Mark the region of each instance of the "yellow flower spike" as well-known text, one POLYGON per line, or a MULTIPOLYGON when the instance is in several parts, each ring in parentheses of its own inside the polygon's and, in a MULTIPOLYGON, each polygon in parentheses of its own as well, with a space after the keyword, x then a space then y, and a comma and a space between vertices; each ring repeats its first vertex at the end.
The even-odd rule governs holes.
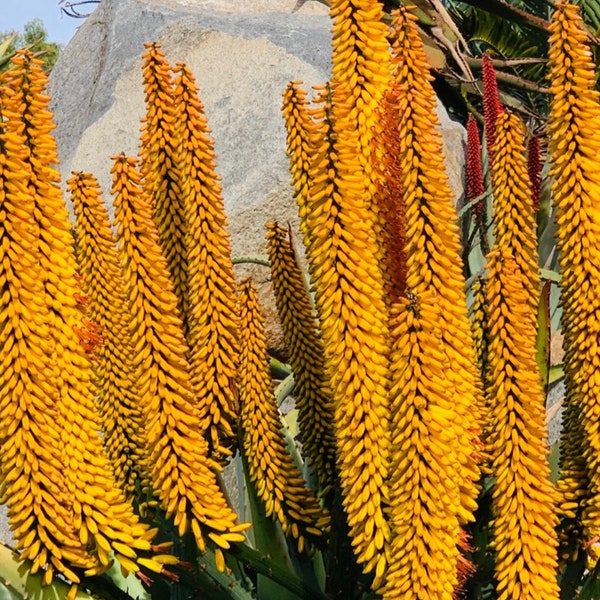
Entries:
POLYGON ((488 334, 487 319, 485 311, 485 288, 483 279, 480 275, 474 282, 472 286, 473 301, 471 309, 471 318, 474 344, 476 352, 478 369, 482 376, 485 376, 487 361, 487 354, 488 334))
POLYGON ((402 299, 392 307, 392 333, 394 341, 392 356, 392 386, 390 394, 393 433, 391 442, 394 449, 390 466, 390 501, 389 516, 392 533, 389 563, 382 592, 383 599, 452 600, 457 583, 458 545, 460 533, 459 515, 461 468, 459 457, 461 440, 455 425, 458 416, 452 394, 447 393, 445 379, 448 366, 442 334, 443 319, 438 300, 433 294, 423 294, 421 298, 402 299))
POLYGON ((390 59, 387 27, 383 21, 383 8, 377 0, 331 0, 330 15, 333 20, 332 36, 332 80, 334 123, 334 130, 337 136, 336 145, 340 153, 338 159, 342 168, 341 176, 343 193, 361 194, 368 203, 376 192, 376 179, 371 160, 373 141, 380 131, 380 126, 377 111, 390 80, 390 59), (359 173, 362 179, 356 179, 359 173))
POLYGON ((289 352, 295 382, 294 393, 303 448, 309 460, 310 467, 323 488, 330 486, 336 475, 335 433, 333 429, 333 408, 330 389, 325 379, 323 349, 316 325, 313 311, 302 273, 297 263, 295 252, 287 238, 288 231, 274 223, 267 223, 267 247, 271 268, 272 280, 278 312, 289 352))
MULTIPOLYGON (((187 227, 184 198, 181 191, 181 185, 187 183, 187 174, 183 177, 180 171, 178 157, 180 144, 173 84, 170 68, 159 43, 145 43, 146 51, 143 55, 143 77, 146 107, 146 114, 143 120, 140 143, 140 170, 146 191, 150 200, 163 254, 166 259, 176 295, 181 316, 187 314, 187 261, 185 241, 187 227)), ((187 336, 187 320, 183 320, 184 331, 187 336)))
POLYGON ((272 388, 263 316, 258 301, 258 295, 248 280, 240 284, 240 379, 241 429, 243 448, 248 464, 249 478, 255 483, 260 500, 264 503, 266 515, 279 521, 285 534, 298 539, 299 548, 305 538, 313 540, 329 527, 329 514, 321 508, 317 499, 307 487, 302 476, 288 450, 282 431, 281 419, 272 388))
POLYGON ((528 300, 532 319, 536 322, 540 295, 540 279, 534 204, 532 199, 531 184, 528 172, 524 140, 525 126, 516 114, 504 111, 497 115, 496 120, 494 159, 492 166, 492 176, 494 200, 493 226, 496 246, 508 249, 512 254, 525 278, 528 300))
POLYGON ((235 283, 227 225, 219 179, 215 169, 214 141, 209 136, 210 131, 194 78, 188 67, 179 62, 176 69, 175 93, 180 145, 178 158, 182 175, 181 191, 187 225, 185 243, 187 250, 188 280, 187 319, 191 372, 196 401, 199 408, 202 429, 208 439, 210 452, 218 455, 231 454, 230 448, 234 442, 237 418, 235 379, 238 343, 235 283))
POLYGON ((382 6, 374 0, 335 0, 330 4, 333 23, 332 106, 315 131, 315 153, 311 166, 312 185, 307 206, 309 241, 307 251, 324 347, 326 372, 333 394, 339 478, 354 551, 364 571, 376 571, 376 586, 380 580, 379 573, 385 569, 385 547, 390 533, 385 519, 389 450, 389 416, 387 403, 389 354, 388 316, 382 268, 383 254, 378 235, 380 229, 374 197, 376 176, 371 165, 371 148, 379 126, 376 111, 389 77, 389 54, 386 26, 382 23, 382 6))
POLYGON ((383 244, 388 288, 387 295, 393 304, 406 294, 406 240, 404 199, 401 184, 400 166, 397 159, 400 151, 400 141, 397 134, 399 125, 398 120, 399 116, 398 105, 400 90, 398 84, 393 84, 385 93, 378 115, 381 123, 380 147, 373 150, 373 161, 378 172, 376 201, 381 217, 384 239, 383 244))
POLYGON ((53 369, 54 345, 50 332, 50 310, 46 303, 39 249, 39 226, 34 219, 35 201, 28 188, 32 174, 21 120, 14 111, 20 102, 20 97, 7 87, 0 87, 0 214, 0 290, 0 359, 2 363, 0 374, 0 458, 1 502, 7 506, 9 524, 18 550, 22 558, 32 560, 32 573, 45 568, 45 579, 52 580, 54 569, 51 565, 51 556, 61 557, 67 551, 73 556, 72 566, 83 569, 96 564, 96 557, 88 556, 72 525, 73 496, 65 478, 62 448, 64 441, 62 416, 58 404, 60 395, 53 369))
MULTIPOLYGON (((132 548, 145 547, 146 542, 133 533, 138 527, 144 533, 150 529, 140 522, 114 480, 113 470, 103 449, 92 381, 93 377, 90 361, 75 331, 82 321, 77 299, 80 290, 77 280, 73 237, 67 209, 58 186, 59 175, 53 165, 57 163, 56 144, 50 133, 53 127, 51 114, 47 109, 49 98, 42 93, 48 80, 39 62, 29 52, 21 52, 13 59, 15 66, 7 77, 6 84, 11 91, 11 110, 7 118, 22 125, 30 176, 28 187, 35 204, 33 213, 38 233, 40 277, 45 293, 43 300, 49 308, 48 335, 52 342, 53 364, 49 365, 58 389, 56 420, 61 427, 63 471, 70 500, 71 519, 76 530, 84 521, 90 533, 88 551, 91 557, 91 567, 98 560, 104 565, 107 551, 97 540, 106 540, 108 545, 122 534, 130 536, 132 548)), ((79 566, 79 555, 77 551, 62 554, 74 566, 79 566)), ((60 572, 63 564, 56 554, 49 559, 60 572)), ((44 475, 37 484, 48 482, 48 477, 44 475)), ((31 432, 38 437, 43 434, 34 428, 31 432)), ((37 527, 43 542, 42 528, 37 527)))
POLYGON ((286 139, 287 153, 289 160, 292 178, 291 183, 294 188, 300 219, 300 225, 305 241, 309 233, 306 220, 307 204, 311 184, 310 173, 313 151, 313 134, 316 127, 312 120, 305 91, 300 87, 300 82, 295 81, 289 83, 284 93, 283 98, 282 110, 287 134, 286 139))
POLYGON ((566 414, 561 445, 561 476, 558 489, 563 493, 563 510, 576 528, 578 520, 584 524, 584 543, 600 536, 600 390, 600 381, 597 376, 598 340, 593 332, 600 319, 600 260, 596 249, 600 238, 600 183, 596 161, 600 148, 600 135, 596 123, 600 122, 599 94, 595 87, 595 67, 586 30, 577 7, 561 0, 557 5, 550 28, 549 61, 552 99, 548 124, 553 200, 556 211, 557 239, 561 277, 562 330, 564 335, 565 401, 566 414))
POLYGON ((195 404, 187 358, 188 348, 184 337, 176 298, 158 242, 158 235, 151 216, 151 208, 143 191, 135 159, 121 155, 116 157, 112 170, 117 235, 132 312, 133 330, 132 334, 137 363, 141 403, 144 408, 145 432, 151 468, 152 486, 169 518, 174 517, 185 530, 190 523, 200 551, 205 549, 204 536, 211 532, 218 536, 240 531, 235 512, 229 507, 217 481, 218 464, 208 458, 208 445, 199 429, 199 412, 195 404))
POLYGON ((499 600, 555 600, 559 598, 557 553, 556 510, 558 495, 551 481, 546 438, 544 395, 536 359, 536 331, 531 322, 529 299, 529 274, 524 274, 509 249, 498 245, 490 254, 486 290, 489 330, 487 392, 491 412, 488 443, 494 486, 492 491, 493 545, 496 552, 495 575, 499 600))
POLYGON ((406 252, 406 285, 417 297, 435 293, 445 324, 441 334, 447 359, 452 368, 447 371, 447 386, 453 395, 457 417, 454 427, 461 442, 461 523, 471 519, 471 511, 478 494, 479 466, 481 445, 479 439, 483 418, 483 395, 467 308, 461 257, 461 246, 456 211, 452 201, 453 196, 445 169, 442 143, 436 111, 436 97, 431 84, 432 78, 414 15, 403 7, 394 13, 392 45, 398 90, 399 131, 400 147, 399 158, 402 190, 405 204, 406 252))
POLYGON ((125 283, 107 211, 102 199, 98 182, 91 174, 75 173, 68 183, 76 220, 77 254, 83 294, 87 297, 86 315, 102 329, 103 342, 96 350, 97 361, 92 362, 98 380, 98 403, 100 410, 104 443, 110 462, 114 467, 116 480, 129 498, 133 497, 137 483, 144 489, 148 486, 147 474, 148 466, 144 464, 145 448, 141 409, 137 384, 137 376, 134 372, 130 331, 130 312, 127 300, 125 283))

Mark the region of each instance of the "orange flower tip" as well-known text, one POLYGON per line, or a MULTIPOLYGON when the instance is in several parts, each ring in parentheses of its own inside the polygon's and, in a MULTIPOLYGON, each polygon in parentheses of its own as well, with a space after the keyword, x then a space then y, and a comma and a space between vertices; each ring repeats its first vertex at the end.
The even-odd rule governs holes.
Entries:
POLYGON ((149 588, 151 587, 153 583, 153 579, 151 578, 140 570, 139 569, 136 573, 136 577, 142 582, 142 584, 149 588))

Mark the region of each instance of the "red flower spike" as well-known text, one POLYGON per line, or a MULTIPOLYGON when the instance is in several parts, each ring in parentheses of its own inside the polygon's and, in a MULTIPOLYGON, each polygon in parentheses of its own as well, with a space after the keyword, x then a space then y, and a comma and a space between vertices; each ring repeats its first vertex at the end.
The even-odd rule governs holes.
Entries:
POLYGON ((534 208, 537 212, 539 205, 541 185, 541 171, 542 167, 541 158, 541 150, 540 137, 532 136, 528 142, 527 163, 529 176, 531 184, 531 188, 532 200, 534 208))
MULTIPOLYGON (((467 149, 466 172, 466 190, 467 200, 471 201, 483 194, 485 190, 484 184, 483 169, 481 157, 481 146, 478 127, 476 120, 473 115, 469 115, 467 123, 467 149)), ((483 253, 485 254, 489 251, 486 235, 486 226, 487 220, 486 213, 486 209, 484 201, 479 201, 472 208, 472 214, 478 226, 483 253)))
POLYGON ((499 96, 495 70, 492 63, 492 60, 488 52, 484 52, 482 59, 483 97, 483 101, 486 143, 490 166, 493 160, 493 156, 492 149, 494 145, 496 122, 498 115, 503 109, 499 96))
POLYGON ((483 171, 481 157, 481 147, 477 122, 474 116, 470 113, 467 123, 467 153, 466 176, 466 187, 467 199, 470 201, 483 194, 484 192, 483 171))

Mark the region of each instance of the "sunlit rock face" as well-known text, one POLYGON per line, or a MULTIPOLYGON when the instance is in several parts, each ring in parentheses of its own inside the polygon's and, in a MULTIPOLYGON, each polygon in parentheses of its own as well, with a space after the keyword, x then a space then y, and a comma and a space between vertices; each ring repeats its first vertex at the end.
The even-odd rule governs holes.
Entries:
MULTIPOLYGON (((98 178, 110 205, 110 157, 118 153, 137 154, 140 120, 144 113, 141 61, 145 41, 160 42, 170 63, 187 62, 196 76, 215 144, 234 256, 264 255, 266 221, 290 222, 297 231, 297 212, 291 189, 281 107, 282 93, 290 80, 303 80, 306 91, 329 80, 331 49, 330 23, 327 6, 314 0, 103 0, 64 50, 51 76, 50 90, 55 114, 63 180, 74 170, 90 171, 98 178)), ((462 191, 464 129, 440 110, 451 184, 458 198, 462 191)), ((266 310, 270 346, 285 354, 265 267, 237 267, 239 276, 252 272, 266 310)))

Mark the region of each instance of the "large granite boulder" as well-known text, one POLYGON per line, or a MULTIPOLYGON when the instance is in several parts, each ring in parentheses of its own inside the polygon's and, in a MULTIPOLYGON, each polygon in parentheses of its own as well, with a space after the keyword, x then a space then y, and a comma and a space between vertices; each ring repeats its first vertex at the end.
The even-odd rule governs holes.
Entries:
MULTIPOLYGON (((285 132, 280 110, 283 91, 290 80, 302 80, 306 88, 328 81, 331 51, 330 21, 324 4, 310 0, 103 0, 62 53, 52 73, 49 92, 53 99, 63 180, 74 170, 90 171, 96 175, 109 199, 111 155, 123 152, 137 154, 140 122, 144 109, 141 67, 141 56, 146 41, 159 41, 170 63, 185 61, 195 73, 215 141, 226 209, 229 220, 234 256, 264 254, 264 223, 270 219, 297 224, 296 208, 289 183, 290 178, 285 150, 285 132)), ((440 109, 450 176, 458 196, 462 188, 464 130, 440 109)), ((278 338, 273 303, 266 304, 270 338, 276 347, 278 338)), ((268 276, 263 267, 255 269, 255 278, 266 292, 268 276)))

